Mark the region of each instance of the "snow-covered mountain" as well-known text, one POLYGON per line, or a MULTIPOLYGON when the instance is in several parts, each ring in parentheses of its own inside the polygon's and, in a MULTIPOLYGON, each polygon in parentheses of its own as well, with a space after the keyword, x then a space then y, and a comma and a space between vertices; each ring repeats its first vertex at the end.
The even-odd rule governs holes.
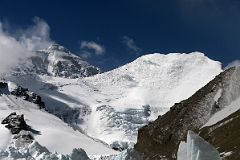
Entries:
MULTIPOLYGON (((47 49, 34 52, 34 56, 29 57, 29 63, 19 65, 19 67, 12 72, 0 76, 3 81, 8 83, 8 89, 0 89, 0 119, 1 121, 11 113, 16 112, 17 115, 23 114, 26 122, 30 127, 30 131, 33 136, 31 140, 24 138, 29 137, 28 133, 23 132, 13 135, 3 126, 0 127, 0 136, 5 138, 0 144, 0 156, 5 157, 10 157, 13 155, 19 155, 32 157, 36 159, 40 157, 58 157, 55 159, 60 159, 65 156, 68 157, 72 154, 77 156, 86 157, 85 152, 74 148, 80 148, 84 149, 91 159, 96 159, 105 154, 105 158, 112 159, 120 151, 137 142, 137 135, 139 129, 160 117, 170 110, 173 105, 187 99, 222 72, 221 63, 210 59, 200 52, 195 52, 187 54, 183 53, 175 53, 163 54, 155 53, 142 56, 132 62, 108 72, 100 73, 100 69, 91 65, 72 53, 62 46, 54 44, 47 49), (20 140, 21 145, 18 144, 20 140)), ((124 151, 125 155, 133 150, 124 151)), ((218 95, 223 94, 219 90, 218 95)))
MULTIPOLYGON (((83 127, 86 132, 92 136, 106 141, 107 137, 107 143, 111 143, 118 140, 135 142, 138 129, 149 122, 156 119, 158 115, 162 115, 175 103, 187 98, 207 83, 221 72, 221 67, 219 62, 213 61, 204 56, 202 53, 194 52, 196 53, 184 54, 174 53, 166 55, 156 53, 143 56, 128 64, 109 72, 101 74, 91 77, 79 80, 77 84, 81 84, 80 91, 84 88, 93 90, 87 96, 81 95, 82 100, 90 106, 92 106, 92 113, 87 122, 83 127)), ((70 91, 77 86, 68 85, 61 88, 73 96, 74 96, 70 91)))
MULTIPOLYGON (((143 56, 128 64, 108 72, 89 77, 78 79, 72 79, 71 76, 52 76, 52 74, 21 74, 21 77, 17 74, 5 75, 5 80, 14 82, 40 95, 45 103, 48 112, 56 116, 74 128, 89 136, 105 142, 113 148, 121 150, 127 147, 129 142, 136 142, 137 134, 138 129, 149 123, 149 121, 155 120, 159 114, 161 115, 168 111, 173 104, 189 97, 199 89, 206 84, 222 71, 221 64, 208 58, 201 53, 197 52, 187 54, 173 53, 165 55, 157 53, 143 56)), ((60 154, 62 149, 58 150, 58 144, 50 141, 41 141, 47 143, 39 143, 51 150, 55 148, 60 154)), ((48 50, 40 53, 58 54, 67 53, 66 49, 57 47, 59 52, 54 48, 50 47, 48 50)), ((75 146, 71 144, 69 148, 74 148, 75 146)), ((69 144, 64 139, 64 144, 69 144)), ((41 136, 47 139, 47 136, 41 136)))
POLYGON ((158 119, 140 129, 138 133, 138 141, 134 148, 146 159, 160 159, 169 160, 176 159, 178 147, 181 141, 186 141, 187 134, 188 130, 192 130, 196 132, 217 149, 224 160, 236 160, 240 158, 239 154, 240 152, 239 130, 240 88, 240 67, 235 67, 224 71, 189 98, 178 103, 171 107, 169 112, 162 116, 159 116, 158 119))
POLYGON ((26 63, 20 64, 16 70, 14 71, 20 74, 26 74, 33 73, 46 75, 62 77, 69 78, 76 78, 92 76, 100 73, 100 69, 97 67, 91 65, 80 57, 75 55, 72 53, 67 49, 60 45, 56 44, 53 44, 46 49, 37 51, 30 56, 27 61, 31 62, 30 63, 26 63))

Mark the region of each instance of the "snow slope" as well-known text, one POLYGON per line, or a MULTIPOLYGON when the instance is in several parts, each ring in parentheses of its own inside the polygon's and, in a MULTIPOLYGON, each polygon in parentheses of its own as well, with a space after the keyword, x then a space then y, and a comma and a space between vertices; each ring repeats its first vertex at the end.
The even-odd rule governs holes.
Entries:
POLYGON ((173 53, 165 55, 156 53, 143 56, 128 64, 109 72, 80 80, 80 83, 84 82, 89 84, 110 97, 116 95, 116 100, 111 100, 108 104, 121 111, 127 108, 132 108, 141 107, 141 105, 148 104, 155 108, 161 108, 160 114, 165 113, 167 109, 176 102, 178 102, 183 99, 187 98, 221 72, 221 68, 220 63, 209 59, 199 52, 194 52, 189 54, 185 54, 173 53))
POLYGON ((240 109, 240 96, 239 98, 235 100, 229 105, 224 108, 220 111, 214 114, 205 125, 204 124, 202 128, 204 127, 213 125, 222 120, 230 115, 234 113, 240 109))
MULTIPOLYGON (((35 136, 34 138, 42 145, 48 148, 52 152, 57 152, 62 154, 69 153, 75 148, 82 148, 90 155, 113 154, 117 152, 113 150, 107 146, 102 143, 91 138, 85 135, 77 130, 75 130, 58 118, 46 112, 47 111, 39 110, 35 104, 25 101, 20 98, 16 98, 15 96, 3 94, 0 98, 0 120, 2 120, 12 112, 17 112, 17 114, 24 114, 25 119, 27 124, 31 126, 36 132, 35 136)), ((0 145, 1 149, 5 149, 9 142, 11 138, 11 134, 5 128, 1 123, 0 132, 1 138, 0 145)))
MULTIPOLYGON (((31 75, 13 76, 4 77, 30 89, 40 95, 43 99, 48 109, 60 118, 64 117, 64 120, 70 123, 78 121, 77 126, 81 128, 87 135, 101 140, 110 144, 116 141, 136 142, 137 132, 139 128, 151 121, 156 119, 158 115, 161 115, 168 111, 170 106, 190 96, 221 72, 221 64, 206 57, 203 53, 195 52, 187 54, 173 53, 165 55, 157 53, 143 56, 130 63, 111 71, 93 76, 80 79, 73 79, 49 76, 45 75, 37 76, 35 74, 31 75), (69 112, 73 113, 76 109, 80 111, 79 119, 71 119, 69 112)), ((122 146, 121 142, 119 145, 122 146)))
POLYGON ((2 150, 6 149, 9 144, 9 143, 11 139, 11 134, 9 130, 2 125, 0 125, 0 136, 1 138, 0 149, 4 149, 2 150))

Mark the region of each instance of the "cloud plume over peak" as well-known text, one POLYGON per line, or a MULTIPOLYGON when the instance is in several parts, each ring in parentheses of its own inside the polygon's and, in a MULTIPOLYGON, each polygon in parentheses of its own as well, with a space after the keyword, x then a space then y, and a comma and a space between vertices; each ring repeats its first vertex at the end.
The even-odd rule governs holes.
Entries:
POLYGON ((20 31, 20 37, 19 41, 24 45, 26 46, 28 50, 36 50, 43 49, 47 47, 51 44, 53 43, 50 37, 50 28, 48 24, 43 20, 38 17, 35 17, 33 20, 34 24, 31 26, 30 26, 27 28, 20 31))
POLYGON ((21 28, 17 30, 15 34, 10 34, 9 32, 9 28, 6 26, 0 21, 0 73, 5 73, 18 66, 19 63, 24 62, 28 57, 33 55, 33 51, 46 48, 46 47, 52 43, 51 39, 50 38, 50 28, 46 22, 41 19, 37 17, 33 19, 33 25, 26 28, 21 28))

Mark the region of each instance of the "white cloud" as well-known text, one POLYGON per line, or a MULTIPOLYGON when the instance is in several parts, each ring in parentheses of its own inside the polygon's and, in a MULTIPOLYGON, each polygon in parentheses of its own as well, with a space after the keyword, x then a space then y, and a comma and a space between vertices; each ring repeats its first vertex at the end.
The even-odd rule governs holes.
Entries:
POLYGON ((31 26, 27 28, 20 31, 20 35, 19 40, 23 45, 25 45, 28 50, 35 50, 44 49, 54 42, 50 39, 50 28, 48 24, 43 20, 38 17, 35 17, 33 20, 34 24, 31 26))
MULTIPOLYGON (((81 41, 81 43, 80 48, 84 50, 84 49, 93 50, 96 55, 103 55, 105 51, 105 48, 101 45, 93 41, 81 41)), ((88 53, 88 56, 90 56, 89 54, 90 52, 85 51, 83 52, 88 53)))
POLYGON ((50 28, 49 27, 47 23, 39 18, 34 18, 34 23, 33 25, 26 28, 22 28, 17 30, 15 34, 10 34, 8 31, 9 28, 5 26, 1 21, 0 24, 0 73, 4 73, 8 72, 13 68, 14 68, 19 65, 18 64, 23 62, 26 63, 31 63, 25 60, 34 54, 32 51, 46 48, 51 42, 49 35, 50 28))
POLYGON ((235 60, 231 62, 224 68, 226 69, 236 66, 240 66, 240 60, 235 60))
POLYGON ((126 47, 132 51, 134 51, 136 53, 140 52, 142 50, 138 47, 137 46, 134 40, 131 38, 127 36, 123 36, 122 38, 122 42, 126 47))
POLYGON ((12 68, 17 65, 20 60, 25 58, 26 57, 32 53, 30 52, 19 43, 15 38, 10 36, 3 32, 2 25, 0 22, 0 73, 4 73, 9 71, 12 68))

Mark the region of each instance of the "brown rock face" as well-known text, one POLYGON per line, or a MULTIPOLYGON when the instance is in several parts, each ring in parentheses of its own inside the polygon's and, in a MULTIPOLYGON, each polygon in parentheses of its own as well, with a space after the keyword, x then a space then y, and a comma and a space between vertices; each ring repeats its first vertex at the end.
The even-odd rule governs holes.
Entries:
POLYGON ((233 101, 236 97, 240 95, 235 95, 235 91, 230 86, 234 85, 239 84, 238 88, 240 89, 240 78, 235 78, 240 76, 240 67, 238 68, 232 68, 227 70, 223 72, 201 89, 188 99, 176 104, 163 116, 159 116, 157 120, 140 129, 138 133, 138 139, 137 143, 134 148, 142 155, 143 159, 148 160, 173 160, 177 158, 177 152, 180 141, 186 141, 187 131, 191 130, 198 133, 200 128, 209 120, 212 115, 233 101), (216 95, 221 89, 221 95, 216 101, 216 95), (229 95, 234 95, 230 98, 225 98, 229 95))
POLYGON ((200 136, 207 140, 210 143, 216 148, 218 149, 219 153, 223 153, 223 152, 227 153, 227 152, 232 154, 228 155, 221 154, 222 160, 239 160, 240 158, 240 110, 238 110, 238 111, 232 114, 221 121, 211 126, 205 127, 200 130, 200 136))

